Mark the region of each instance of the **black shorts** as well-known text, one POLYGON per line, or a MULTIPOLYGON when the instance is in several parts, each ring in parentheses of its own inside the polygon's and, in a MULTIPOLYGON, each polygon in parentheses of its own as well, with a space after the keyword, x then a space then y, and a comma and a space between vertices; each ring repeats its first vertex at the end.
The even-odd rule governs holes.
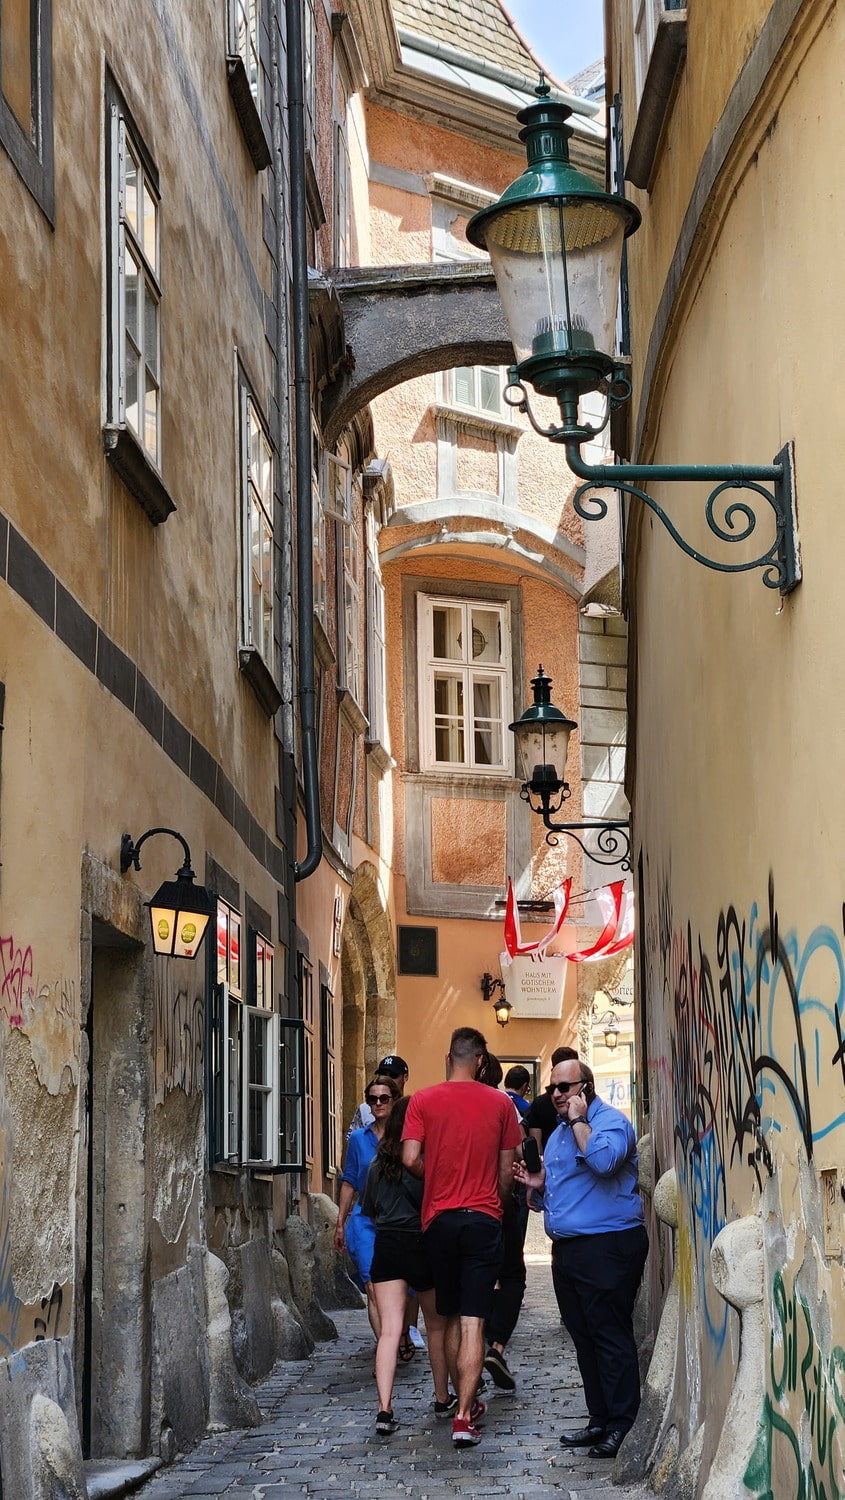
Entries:
POLYGON ((428 1257, 421 1232, 377 1228, 370 1278, 373 1283, 379 1283, 398 1280, 404 1281, 417 1292, 426 1292, 433 1287, 433 1279, 428 1257))
POLYGON ((442 1316, 451 1317, 457 1315, 487 1320, 492 1313, 494 1291, 500 1268, 502 1251, 502 1235, 499 1221, 486 1214, 471 1210, 448 1210, 436 1216, 425 1233, 424 1238, 433 1273, 437 1312, 442 1316))

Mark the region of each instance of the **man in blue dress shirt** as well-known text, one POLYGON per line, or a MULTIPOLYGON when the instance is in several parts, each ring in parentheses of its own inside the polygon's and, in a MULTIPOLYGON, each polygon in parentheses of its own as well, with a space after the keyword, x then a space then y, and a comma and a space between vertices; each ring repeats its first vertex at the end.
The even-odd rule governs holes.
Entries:
POLYGON ((553 1068, 548 1089, 560 1119, 546 1146, 543 1169, 530 1175, 519 1162, 514 1175, 528 1186, 530 1207, 544 1210, 546 1232, 552 1240, 553 1285, 565 1325, 574 1342, 589 1415, 586 1427, 562 1433, 561 1442, 568 1446, 588 1446, 593 1457, 614 1457, 638 1412, 640 1400, 639 1364, 632 1323, 634 1302, 649 1250, 639 1189, 636 1139, 628 1118, 596 1096, 592 1070, 577 1059, 562 1061, 553 1068))

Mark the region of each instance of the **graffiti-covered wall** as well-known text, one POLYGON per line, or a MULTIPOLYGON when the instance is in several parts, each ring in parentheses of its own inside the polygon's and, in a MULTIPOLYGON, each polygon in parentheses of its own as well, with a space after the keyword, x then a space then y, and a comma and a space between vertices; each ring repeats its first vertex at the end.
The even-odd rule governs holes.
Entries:
MULTIPOLYGON (((787 442, 794 442, 803 580, 784 598, 763 571, 724 571, 763 555, 775 517, 762 491, 726 489, 708 505, 709 484, 654 482, 648 490, 696 555, 682 552, 654 514, 632 504, 626 556, 630 619, 628 785, 635 823, 641 886, 640 984, 656 1175, 675 1167, 678 1184, 678 1229, 652 1224, 661 1248, 657 1308, 673 1274, 679 1312, 671 1411, 681 1464, 687 1454, 697 1496, 720 1500, 709 1476, 730 1473, 730 1496, 840 1500, 845 1493, 845 1293, 842 1244, 845 1221, 845 885, 842 873, 845 813, 839 762, 845 735, 845 676, 835 613, 845 535, 840 507, 830 504, 831 477, 842 469, 842 438, 818 403, 839 359, 826 331, 845 316, 841 271, 845 211, 831 188, 845 18, 836 4, 717 0, 672 17, 686 31, 660 140, 653 140, 648 192, 629 188, 645 219, 628 252, 633 355, 632 454, 638 461, 674 464, 767 464, 787 442), (740 1295, 728 1303, 722 1249, 741 1219, 762 1247, 754 1361, 748 1362, 751 1301, 740 1295), (749 1416, 728 1466, 723 1437, 742 1407, 749 1416)), ((643 71, 628 4, 614 0, 609 95, 621 95, 626 146, 636 133, 643 71)))
MULTIPOLYGON (((749 1492, 761 1500, 772 1494, 838 1497, 843 1493, 839 1444, 845 1422, 841 1218, 845 1186, 844 907, 837 926, 823 922, 806 933, 788 922, 770 873, 767 890, 742 913, 733 904, 720 911, 710 932, 695 931, 690 920, 679 921, 673 907, 670 875, 665 871, 648 884, 649 923, 645 942, 648 993, 666 1002, 652 1007, 652 1069, 667 1085, 653 1091, 655 1133, 662 1165, 676 1164, 681 1205, 676 1242, 686 1366, 676 1374, 691 1432, 706 1421, 715 1390, 728 1401, 738 1353, 738 1318, 714 1287, 710 1253, 715 1238, 730 1220, 758 1211, 764 1224, 769 1335, 758 1441, 743 1477, 749 1492)), ((709 1433, 711 1449, 719 1431, 709 1433)))

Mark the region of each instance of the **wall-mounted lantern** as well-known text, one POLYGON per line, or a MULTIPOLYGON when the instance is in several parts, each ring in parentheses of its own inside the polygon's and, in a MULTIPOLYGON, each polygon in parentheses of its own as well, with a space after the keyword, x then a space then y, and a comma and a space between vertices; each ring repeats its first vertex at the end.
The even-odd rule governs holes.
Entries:
POLYGON ((131 866, 140 871, 140 850, 147 839, 163 832, 180 841, 184 851, 184 863, 173 880, 164 882, 147 904, 149 908, 154 952, 166 956, 196 958, 215 908, 215 899, 203 886, 196 886, 189 847, 183 836, 171 828, 151 828, 135 843, 127 832, 121 838, 120 863, 121 874, 125 874, 131 866))
POLYGON ((608 1011, 598 1019, 597 1024, 604 1034, 604 1045, 610 1051, 615 1051, 619 1043, 619 1027, 618 1022, 612 1011, 608 1011))
POLYGON ((569 106, 549 99, 550 90, 541 75, 536 102, 518 113, 528 160, 526 171, 508 187, 496 203, 475 213, 465 231, 471 244, 488 251, 516 357, 505 393, 507 403, 527 414, 536 432, 564 446, 570 469, 584 481, 573 497, 575 511, 587 522, 607 515, 607 502, 599 494, 586 501, 588 491, 608 486, 637 497, 656 514, 678 545, 693 559, 716 571, 742 572, 761 568, 764 584, 787 594, 801 579, 794 501, 794 464, 792 444, 787 444, 769 466, 624 464, 591 466, 581 457, 581 445, 597 436, 607 424, 612 410, 630 398, 631 386, 625 365, 612 355, 623 244, 642 222, 638 209, 622 196, 607 193, 569 163, 569 106), (774 512, 775 538, 766 551, 747 561, 727 564, 707 557, 682 538, 669 516, 636 482, 651 480, 671 483, 705 481, 714 485, 704 505, 708 528, 722 543, 743 543, 755 530, 759 521, 748 498, 722 503, 723 492, 736 488, 762 497, 774 512), (542 428, 530 410, 526 382, 540 394, 558 399, 562 425, 542 428), (608 415, 598 428, 579 421, 579 399, 598 388, 608 395, 608 415))
POLYGON ((498 1024, 504 1027, 508 1023, 512 1009, 511 1003, 505 998, 504 992, 505 986, 502 977, 495 977, 486 971, 481 977, 480 986, 482 997, 485 1003, 489 1003, 497 993, 501 991, 499 999, 494 1002, 493 1009, 498 1024))
POLYGON ((545 841, 555 847, 560 833, 574 839, 585 854, 596 863, 604 865, 619 864, 624 871, 630 869, 630 820, 572 822, 553 822, 551 815, 557 812, 571 793, 565 777, 566 763, 570 733, 578 726, 551 703, 550 692, 552 681, 539 665, 537 676, 531 680, 535 700, 509 728, 515 737, 523 782, 520 795, 534 813, 542 817, 547 832, 545 841), (596 836, 589 845, 580 834, 596 836))

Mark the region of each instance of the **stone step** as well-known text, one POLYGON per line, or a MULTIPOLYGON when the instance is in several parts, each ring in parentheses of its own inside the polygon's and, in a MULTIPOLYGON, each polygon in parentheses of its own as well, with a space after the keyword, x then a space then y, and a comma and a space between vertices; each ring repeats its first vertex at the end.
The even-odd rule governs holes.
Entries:
POLYGON ((161 1467, 162 1461, 159 1457, 151 1457, 132 1461, 112 1459, 89 1460, 83 1466, 89 1500, 102 1500, 125 1495, 137 1488, 149 1478, 161 1467))

